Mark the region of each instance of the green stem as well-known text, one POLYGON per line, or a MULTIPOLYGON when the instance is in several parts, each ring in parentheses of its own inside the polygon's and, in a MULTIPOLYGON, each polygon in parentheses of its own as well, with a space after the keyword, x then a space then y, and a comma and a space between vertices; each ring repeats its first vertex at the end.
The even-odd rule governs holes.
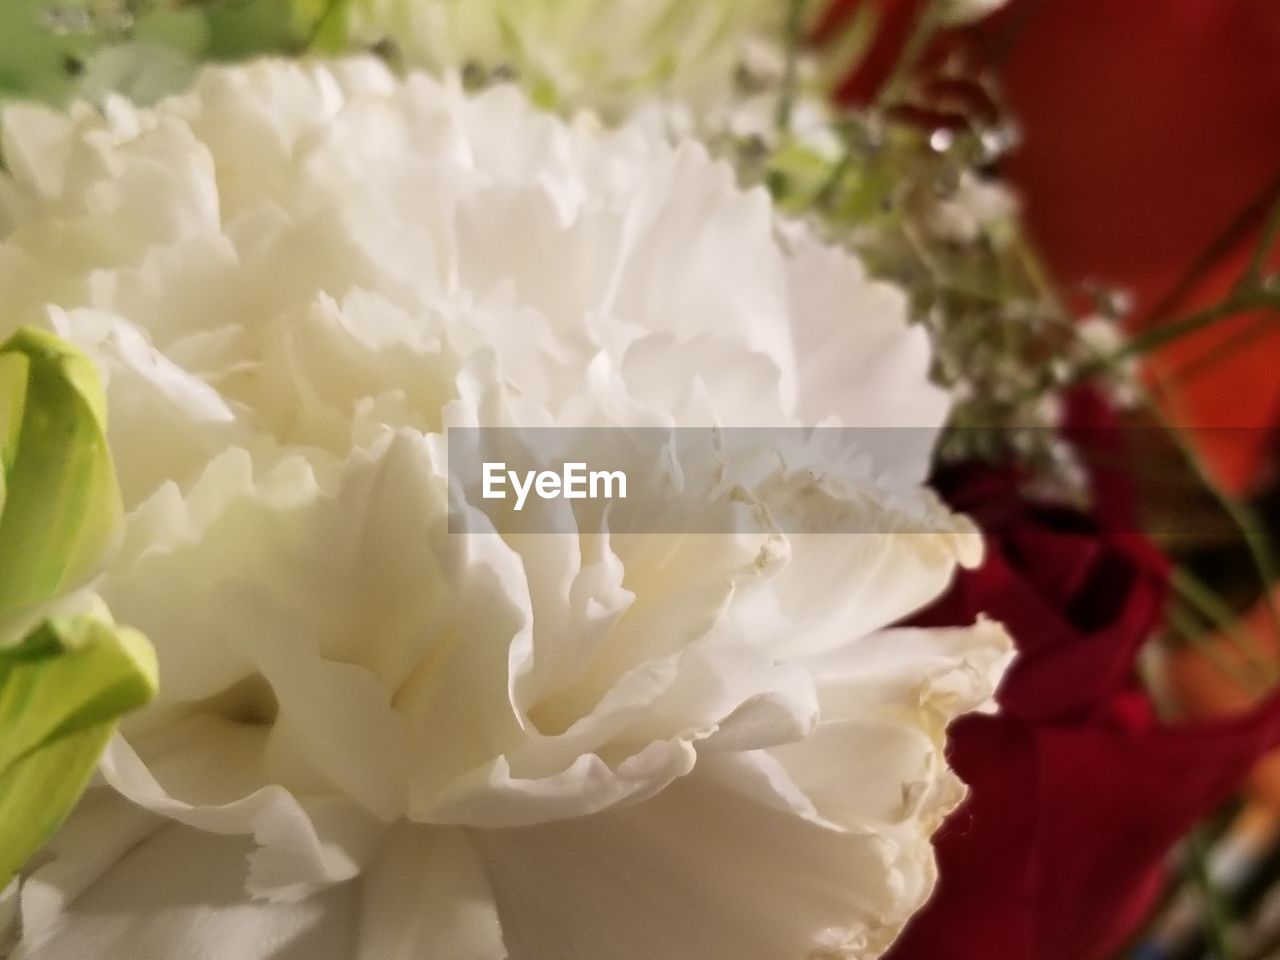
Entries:
POLYGON ((1274 200, 1263 226, 1260 238, 1240 283, 1241 288, 1252 288, 1265 289, 1267 285, 1265 274, 1268 261, 1280 236, 1280 188, 1274 200))
POLYGON ((1254 309, 1280 309, 1280 293, 1264 289, 1251 289, 1236 292, 1220 303, 1175 321, 1153 328, 1135 336, 1120 350, 1083 369, 1080 376, 1089 376, 1129 358, 1144 356, 1183 337, 1200 331, 1225 318, 1254 309))
MULTIPOLYGON (((1200 614, 1223 635, 1229 638, 1254 669, 1262 674, 1262 688, 1267 689, 1278 677, 1274 658, 1263 651, 1251 633, 1240 626, 1238 618, 1228 604, 1215 592, 1187 569, 1180 567, 1173 571, 1170 582, 1176 594, 1200 614)), ((1257 685, 1252 683, 1248 685, 1257 693, 1257 685)))
POLYGON ((1254 341, 1268 333, 1275 324, 1275 319, 1267 314, 1256 318, 1224 339, 1209 350, 1199 354, 1161 376, 1162 386, 1174 386, 1198 375, 1224 361, 1233 354, 1245 349, 1254 341))
MULTIPOLYGON (((1229 316, 1255 309, 1280 309, 1280 291, 1273 288, 1266 274, 1267 262, 1280 238, 1280 186, 1273 185, 1268 193, 1275 196, 1265 217, 1258 242, 1253 251, 1248 265, 1231 292, 1223 301, 1178 320, 1161 324, 1135 336, 1125 347, 1113 355, 1102 359, 1098 365, 1089 365, 1080 372, 1080 376, 1091 376, 1125 359, 1143 356, 1178 339, 1197 332, 1229 316)), ((1172 296, 1180 296, 1186 292, 1181 283, 1172 296)), ((1209 252, 1219 256, 1223 252, 1215 244, 1209 252)), ((1156 316, 1162 315, 1162 308, 1157 307, 1156 316)))
POLYGON ((803 41, 804 10, 807 0, 788 0, 788 10, 786 24, 786 60, 776 119, 776 126, 779 134, 785 136, 789 133, 796 94, 800 51, 803 41))
POLYGON ((1257 689, 1253 679, 1241 670, 1238 665, 1225 658, 1213 645, 1205 641, 1202 631, 1194 616, 1185 607, 1174 607, 1167 611, 1166 620, 1169 628, 1180 637, 1201 656, 1220 672, 1227 680, 1242 690, 1248 691, 1257 689))
POLYGON ((1187 842, 1187 865, 1189 878, 1199 893, 1205 912, 1205 925, 1211 956, 1219 960, 1237 960, 1238 956, 1231 942, 1231 916, 1217 889, 1209 869, 1204 834, 1202 828, 1192 833, 1187 842))
POLYGON ((1278 639, 1280 639, 1280 613, 1271 592, 1277 581, 1277 569, 1264 526, 1249 505, 1228 493, 1209 473, 1202 463, 1199 456, 1180 430, 1170 422, 1158 406, 1143 394, 1144 404, 1150 414, 1164 430, 1201 482, 1240 532, 1246 544, 1263 592, 1263 601, 1278 639))
POLYGON ((1277 177, 1270 182, 1266 186, 1198 256, 1186 272, 1149 312, 1149 323, 1155 324, 1164 320, 1174 313, 1211 269, 1231 253, 1252 231, 1258 222, 1264 218, 1271 200, 1280 190, 1280 170, 1277 177))
POLYGON ((900 99, 902 89, 910 79, 912 72, 927 49, 941 21, 939 13, 942 0, 927 0, 918 13, 911 33, 878 99, 880 105, 892 104, 900 99))
POLYGON ((830 211, 834 206, 839 194, 839 188, 845 178, 852 169, 857 158, 857 151, 853 145, 847 145, 838 162, 834 164, 829 174, 814 195, 812 203, 817 209, 830 211))

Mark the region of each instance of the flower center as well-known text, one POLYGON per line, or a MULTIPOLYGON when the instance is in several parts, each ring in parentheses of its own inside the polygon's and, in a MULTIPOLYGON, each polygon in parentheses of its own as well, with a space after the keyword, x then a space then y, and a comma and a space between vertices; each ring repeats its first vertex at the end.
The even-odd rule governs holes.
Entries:
POLYGON ((259 673, 242 679, 204 702, 210 712, 232 722, 249 726, 272 726, 279 715, 279 704, 275 694, 267 680, 259 673))

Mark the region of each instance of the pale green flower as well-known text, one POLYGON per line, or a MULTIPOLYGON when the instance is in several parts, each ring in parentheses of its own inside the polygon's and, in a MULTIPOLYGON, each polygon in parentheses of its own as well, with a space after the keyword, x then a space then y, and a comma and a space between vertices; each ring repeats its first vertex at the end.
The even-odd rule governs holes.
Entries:
POLYGON ((597 107, 608 113, 619 113, 634 101, 655 94, 674 96, 696 109, 721 102, 733 90, 735 75, 752 43, 782 43, 785 4, 776 0, 459 0, 352 0, 347 6, 348 42, 357 47, 388 43, 406 66, 433 70, 468 69, 482 77, 498 72, 514 72, 536 101, 545 106, 597 107))

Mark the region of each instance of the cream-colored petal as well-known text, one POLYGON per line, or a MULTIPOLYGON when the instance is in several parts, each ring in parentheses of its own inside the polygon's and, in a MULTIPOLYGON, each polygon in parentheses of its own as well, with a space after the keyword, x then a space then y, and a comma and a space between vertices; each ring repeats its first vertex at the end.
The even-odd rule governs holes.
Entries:
MULTIPOLYGON (((66 907, 57 921, 41 931, 39 941, 30 935, 17 949, 14 960, 139 960, 164 957, 197 960, 346 960, 353 952, 356 888, 344 886, 297 904, 250 901, 244 890, 245 861, 252 844, 170 823, 154 832, 127 851, 66 907)), ((26 885, 38 891, 44 882, 39 871, 26 885)), ((24 889, 24 906, 34 892, 24 889)))
POLYGON ((800 387, 799 417, 806 425, 815 426, 834 415, 843 427, 862 428, 861 441, 874 448, 877 465, 904 483, 919 484, 926 479, 933 445, 951 407, 948 393, 930 382, 931 347, 924 327, 910 326, 905 293, 889 284, 868 279, 861 263, 850 254, 822 243, 809 230, 791 230, 787 270, 789 297, 796 323, 792 326, 800 387))
MULTIPOLYGON (((253 895, 280 902, 296 901, 357 875, 373 854, 385 830, 384 825, 352 801, 339 798, 312 798, 303 802, 278 785, 243 786, 230 790, 211 760, 223 765, 231 777, 252 782, 258 765, 227 741, 244 738, 244 733, 200 717, 182 726, 186 736, 171 739, 165 752, 152 754, 150 769, 123 740, 114 741, 103 760, 103 775, 109 785, 140 808, 203 831, 224 835, 252 837, 256 847, 247 857, 246 889, 253 895)), ((261 753, 262 745, 248 749, 261 753)))
POLYGON ((350 960, 506 960, 507 954, 490 886, 473 841, 466 830, 403 826, 389 835, 376 862, 361 882, 356 949, 350 960))
POLYGON ((704 960, 776 960, 780 958, 867 960, 876 957, 905 921, 907 912, 884 864, 890 842, 872 834, 840 833, 774 807, 763 805, 696 771, 655 798, 574 822, 476 834, 496 895, 511 960, 619 960, 685 958, 704 960))

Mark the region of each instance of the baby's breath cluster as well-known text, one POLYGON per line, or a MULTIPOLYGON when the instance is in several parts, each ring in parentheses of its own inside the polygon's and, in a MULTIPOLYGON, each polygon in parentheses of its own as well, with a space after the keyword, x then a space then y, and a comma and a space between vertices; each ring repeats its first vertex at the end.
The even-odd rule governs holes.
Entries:
POLYGON ((812 111, 794 109, 791 125, 764 138, 727 135, 720 140, 746 181, 766 184, 784 209, 818 222, 829 237, 855 250, 874 273, 907 291, 915 321, 927 327, 935 348, 934 379, 952 392, 956 404, 938 454, 943 461, 1016 459, 1039 475, 1079 477, 1073 452, 1060 434, 1065 394, 1070 387, 1089 380, 1125 407, 1136 398, 1134 365, 1117 360, 1125 354, 1120 322, 1128 309, 1125 296, 1109 290, 1082 290, 1093 309, 1083 320, 1061 302, 1021 229, 1017 197, 992 174, 1000 158, 1016 144, 1017 130, 1006 122, 927 125, 885 110, 829 113, 814 124, 812 111))

